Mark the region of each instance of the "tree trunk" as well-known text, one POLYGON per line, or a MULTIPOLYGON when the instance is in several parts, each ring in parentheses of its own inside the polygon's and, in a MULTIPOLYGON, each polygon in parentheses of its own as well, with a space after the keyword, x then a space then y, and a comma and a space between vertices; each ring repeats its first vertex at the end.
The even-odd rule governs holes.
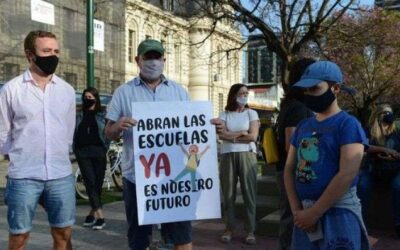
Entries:
POLYGON ((289 87, 289 75, 290 63, 289 58, 291 57, 286 57, 288 58, 282 58, 281 61, 281 81, 283 89, 285 93, 288 91, 289 87))

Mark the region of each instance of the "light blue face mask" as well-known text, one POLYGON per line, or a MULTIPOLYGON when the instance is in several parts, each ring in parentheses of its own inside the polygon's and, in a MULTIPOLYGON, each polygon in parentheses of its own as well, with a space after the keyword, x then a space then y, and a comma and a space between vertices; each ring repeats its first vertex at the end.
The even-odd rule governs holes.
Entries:
POLYGON ((242 97, 237 97, 236 100, 239 105, 239 106, 244 107, 248 102, 248 97, 246 96, 240 96, 242 97))
POLYGON ((140 73, 146 80, 150 80, 151 81, 159 79, 163 71, 164 65, 164 61, 162 60, 156 59, 152 59, 150 60, 144 60, 142 66, 140 73))

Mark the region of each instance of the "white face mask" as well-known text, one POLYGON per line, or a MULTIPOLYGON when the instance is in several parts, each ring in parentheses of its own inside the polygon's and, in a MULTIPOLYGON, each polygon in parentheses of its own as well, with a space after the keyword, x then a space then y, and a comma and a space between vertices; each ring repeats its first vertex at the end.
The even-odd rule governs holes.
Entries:
POLYGON ((159 79, 163 71, 164 65, 164 61, 162 60, 156 59, 153 59, 149 60, 144 60, 142 64, 142 67, 140 72, 143 77, 147 80, 153 81, 159 79))
POLYGON ((244 107, 246 105, 248 101, 248 97, 246 96, 240 96, 242 97, 237 97, 236 100, 238 104, 242 107, 244 107))

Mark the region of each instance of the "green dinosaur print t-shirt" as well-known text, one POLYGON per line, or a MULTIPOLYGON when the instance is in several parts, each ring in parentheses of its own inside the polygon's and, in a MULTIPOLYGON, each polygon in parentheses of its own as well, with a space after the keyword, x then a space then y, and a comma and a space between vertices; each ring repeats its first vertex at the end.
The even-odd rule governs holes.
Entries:
MULTIPOLYGON (((358 143, 369 145, 363 129, 357 119, 342 110, 341 112, 322 121, 318 121, 314 116, 304 120, 298 125, 292 138, 291 143, 296 149, 295 183, 297 192, 301 200, 308 199, 316 200, 319 198, 339 169, 340 153, 340 147, 347 144, 358 143)), ((353 187, 358 181, 356 177, 352 184, 353 187)))

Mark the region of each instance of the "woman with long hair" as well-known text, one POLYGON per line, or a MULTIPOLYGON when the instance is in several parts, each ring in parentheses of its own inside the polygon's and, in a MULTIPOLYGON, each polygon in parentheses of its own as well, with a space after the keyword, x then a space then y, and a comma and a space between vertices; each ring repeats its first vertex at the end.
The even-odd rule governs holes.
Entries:
POLYGON ((371 115, 369 122, 371 126, 371 132, 370 130, 371 138, 377 145, 384 146, 385 144, 386 139, 385 141, 387 135, 393 134, 395 132, 396 128, 394 121, 394 115, 392 109, 389 105, 384 104, 377 107, 376 109, 371 115))
POLYGON ((225 130, 220 134, 220 138, 223 142, 221 147, 220 176, 223 199, 223 206, 225 227, 225 231, 221 237, 221 241, 227 243, 231 241, 232 235, 235 228, 234 217, 235 219, 234 211, 237 181, 239 180, 244 201, 246 214, 245 227, 247 235, 244 241, 248 244, 255 244, 256 240, 254 234, 256 222, 256 181, 257 171, 256 144, 260 123, 257 112, 248 108, 248 88, 243 84, 233 84, 230 89, 226 106, 225 111, 221 113, 220 118, 225 124, 225 130))
POLYGON ((368 150, 368 154, 367 167, 361 170, 358 186, 358 194, 362 203, 362 209, 364 220, 367 220, 367 215, 371 192, 376 178, 391 182, 392 194, 392 200, 395 223, 397 236, 400 237, 400 160, 399 162, 400 156, 398 152, 400 151, 400 131, 394 120, 395 118, 392 108, 388 105, 384 104, 377 107, 371 114, 369 123, 370 125, 370 142, 371 146, 368 150))
POLYGON ((82 96, 82 110, 77 113, 76 126, 73 146, 76 157, 85 185, 91 206, 91 210, 82 225, 86 227, 91 227, 96 230, 102 229, 105 225, 105 221, 102 209, 101 194, 107 164, 106 155, 108 144, 106 141, 104 133, 105 121, 105 114, 102 109, 98 91, 97 89, 91 87, 84 90, 82 96))

